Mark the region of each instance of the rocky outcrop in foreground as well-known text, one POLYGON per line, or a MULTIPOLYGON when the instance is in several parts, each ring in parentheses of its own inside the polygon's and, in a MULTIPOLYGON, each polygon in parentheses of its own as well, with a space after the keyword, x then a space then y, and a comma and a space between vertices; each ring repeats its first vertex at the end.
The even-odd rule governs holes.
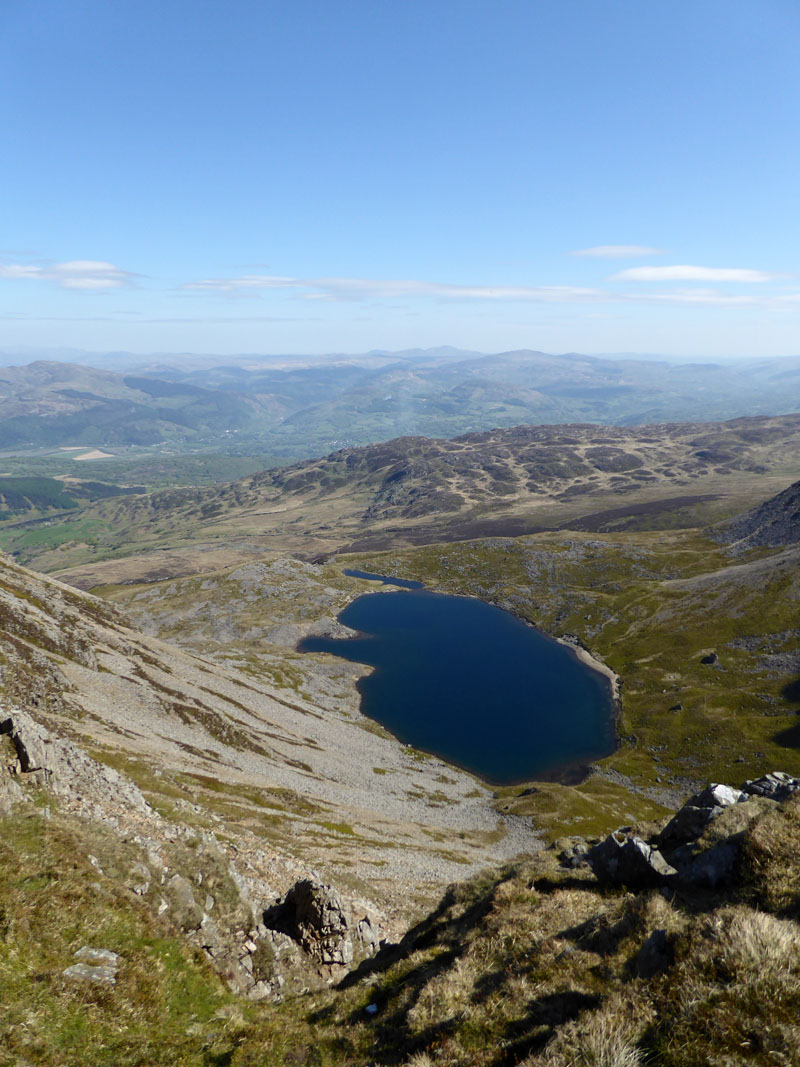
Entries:
POLYGON ((783 772, 774 772, 755 780, 747 781, 740 790, 723 784, 713 784, 689 799, 662 829, 645 839, 628 826, 613 832, 603 841, 590 848, 577 842, 569 844, 564 859, 570 867, 587 862, 599 881, 639 888, 670 886, 684 888, 716 888, 730 880, 735 871, 745 830, 756 819, 800 790, 800 779, 783 772))
MULTIPOLYGON (((77 834, 99 853, 88 857, 98 874, 117 880, 119 892, 146 905, 166 929, 182 934, 204 956, 232 990, 254 1000, 280 1000, 286 995, 325 985, 376 952, 386 941, 375 914, 312 876, 300 880, 281 898, 264 898, 264 888, 241 875, 214 833, 169 823, 150 806, 137 786, 121 773, 97 761, 71 741, 56 736, 26 712, 14 708, 0 714, 0 817, 29 809, 36 796, 51 798, 64 819, 78 817, 77 834), (120 838, 125 845, 116 859, 108 857, 108 847, 94 845, 99 828, 120 838)), ((84 946, 75 955, 76 962, 62 972, 67 979, 114 984, 120 960, 107 949, 84 946)))

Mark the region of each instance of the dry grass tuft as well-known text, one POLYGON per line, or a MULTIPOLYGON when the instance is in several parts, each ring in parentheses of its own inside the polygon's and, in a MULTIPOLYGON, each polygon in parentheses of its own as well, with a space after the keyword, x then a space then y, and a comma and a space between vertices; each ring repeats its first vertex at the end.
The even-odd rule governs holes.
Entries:
POLYGON ((796 923, 761 912, 743 908, 736 908, 715 917, 710 921, 723 928, 719 941, 725 964, 735 979, 743 981, 751 980, 761 982, 772 979, 781 982, 794 981, 793 975, 800 967, 800 928, 796 923))
POLYGON ((645 1061, 637 1043, 648 1020, 647 1013, 620 998, 612 998, 598 1011, 586 1015, 562 1028, 543 1054, 526 1060, 523 1067, 640 1067, 645 1061))
POLYGON ((748 899, 761 908, 789 916, 800 917, 800 865, 797 861, 800 854, 800 795, 796 794, 782 805, 774 807, 752 823, 745 834, 741 853, 740 874, 748 899))

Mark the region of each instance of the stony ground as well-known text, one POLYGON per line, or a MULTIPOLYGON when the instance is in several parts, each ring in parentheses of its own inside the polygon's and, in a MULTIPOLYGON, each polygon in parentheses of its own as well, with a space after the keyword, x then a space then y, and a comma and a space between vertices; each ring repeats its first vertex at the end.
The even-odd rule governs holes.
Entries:
MULTIPOLYGON (((58 736, 66 736, 136 781, 156 809, 202 829, 221 830, 265 882, 281 892, 303 871, 315 871, 402 911, 454 878, 538 847, 530 821, 494 811, 491 790, 465 773, 401 745, 357 711, 352 675, 334 670, 311 657, 293 660, 284 645, 305 630, 335 625, 328 612, 349 594, 326 586, 307 564, 253 565, 223 579, 238 610, 221 621, 197 602, 192 630, 192 612, 185 612, 187 641, 208 628, 223 651, 213 660, 132 630, 104 603, 4 561, 0 600, 4 624, 4 681, 8 700, 29 709, 58 736), (234 630, 255 625, 243 616, 278 587, 291 599, 292 580, 299 587, 310 581, 318 602, 310 616, 290 623, 278 612, 268 620, 275 654, 262 662, 252 654, 262 630, 238 646, 234 630)), ((145 610, 153 620, 159 608, 156 596, 145 610)))

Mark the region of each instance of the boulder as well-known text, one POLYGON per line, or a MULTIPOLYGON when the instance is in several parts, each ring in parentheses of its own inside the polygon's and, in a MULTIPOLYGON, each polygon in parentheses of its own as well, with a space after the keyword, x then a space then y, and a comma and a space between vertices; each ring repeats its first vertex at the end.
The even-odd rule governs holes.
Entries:
POLYGON ((186 878, 181 875, 176 874, 167 882, 166 891, 171 906, 170 917, 183 931, 187 932, 199 929, 203 921, 204 913, 195 900, 191 884, 186 878))
POLYGON ((678 871, 668 863, 657 849, 638 837, 619 830, 609 835, 605 840, 588 851, 586 857, 596 877, 601 881, 637 887, 650 887, 664 885, 676 877, 678 871))
POLYGON ((748 780, 743 787, 744 792, 751 796, 761 796, 779 802, 784 801, 800 788, 800 778, 791 776, 785 772, 770 772, 757 780, 748 780))
POLYGON ((353 943, 351 935, 352 924, 339 895, 332 887, 311 879, 305 879, 297 882, 279 902, 264 913, 264 923, 268 928, 287 934, 300 944, 307 952, 322 964, 347 966, 353 962, 353 943))
POLYGON ((697 840, 716 816, 727 807, 748 800, 747 794, 724 784, 714 783, 688 800, 658 835, 657 841, 660 848, 669 848, 697 840))

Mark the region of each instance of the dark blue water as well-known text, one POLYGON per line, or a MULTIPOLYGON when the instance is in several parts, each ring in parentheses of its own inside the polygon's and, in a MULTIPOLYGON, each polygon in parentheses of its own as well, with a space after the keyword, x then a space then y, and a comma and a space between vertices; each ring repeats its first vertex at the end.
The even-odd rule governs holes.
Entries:
POLYGON ((495 785, 521 782, 553 770, 607 755, 615 749, 614 709, 608 680, 579 661, 573 652, 501 610, 475 599, 413 591, 370 593, 355 600, 339 616, 340 621, 360 634, 350 639, 307 637, 297 648, 307 652, 325 652, 376 668, 358 683, 364 713, 384 725, 396 738, 469 770, 495 785))
POLYGON ((411 590, 415 589, 420 590, 424 588, 423 583, 413 580, 381 575, 354 569, 344 569, 343 573, 348 576, 371 580, 381 581, 383 584, 392 585, 411 590))

